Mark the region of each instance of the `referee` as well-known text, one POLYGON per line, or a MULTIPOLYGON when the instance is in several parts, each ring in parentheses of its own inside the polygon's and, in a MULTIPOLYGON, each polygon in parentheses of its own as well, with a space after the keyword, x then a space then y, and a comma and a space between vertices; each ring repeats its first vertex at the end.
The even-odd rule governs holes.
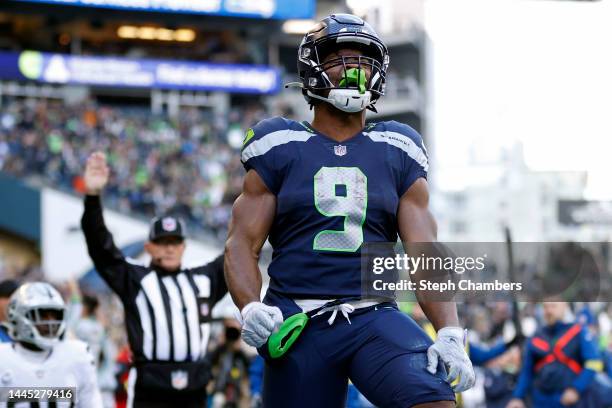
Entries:
POLYGON ((96 151, 88 159, 84 176, 86 191, 83 216, 81 222, 89 253, 98 272, 123 302, 129 343, 133 354, 134 367, 130 370, 128 382, 128 407, 206 407, 206 385, 210 377, 210 366, 205 357, 210 331, 210 312, 215 304, 226 294, 227 290, 223 274, 223 255, 206 265, 189 269, 181 268, 181 260, 185 249, 183 221, 172 217, 155 218, 151 223, 149 238, 144 247, 152 259, 148 267, 127 260, 114 244, 112 236, 104 224, 100 194, 107 183, 109 172, 104 154, 96 151))

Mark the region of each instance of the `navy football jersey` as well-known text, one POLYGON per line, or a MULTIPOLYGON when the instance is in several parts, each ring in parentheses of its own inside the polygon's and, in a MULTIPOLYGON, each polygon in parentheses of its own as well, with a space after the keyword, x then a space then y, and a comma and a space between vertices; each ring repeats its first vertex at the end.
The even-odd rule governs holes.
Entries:
POLYGON ((427 154, 420 135, 409 126, 393 121, 370 124, 354 137, 340 143, 318 133, 307 124, 276 117, 261 122, 247 132, 241 158, 246 170, 254 169, 277 199, 276 215, 268 238, 273 248, 272 262, 269 266, 270 289, 294 298, 334 298, 359 296, 361 292, 361 269, 360 248, 364 242, 395 242, 398 236, 397 213, 400 197, 419 177, 426 177, 428 168, 427 154))

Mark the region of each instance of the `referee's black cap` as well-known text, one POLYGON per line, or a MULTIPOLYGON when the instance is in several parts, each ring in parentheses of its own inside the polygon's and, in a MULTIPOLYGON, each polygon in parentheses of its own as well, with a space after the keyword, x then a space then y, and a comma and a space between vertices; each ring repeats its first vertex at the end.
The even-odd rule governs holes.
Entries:
POLYGON ((20 284, 16 281, 11 279, 7 279, 5 280, 0 282, 0 298, 8 298, 16 291, 20 284))
POLYGON ((149 240, 152 241, 165 237, 175 237, 185 239, 185 227, 183 221, 179 218, 171 216, 164 216, 162 217, 157 217, 152 220, 149 235, 149 240))

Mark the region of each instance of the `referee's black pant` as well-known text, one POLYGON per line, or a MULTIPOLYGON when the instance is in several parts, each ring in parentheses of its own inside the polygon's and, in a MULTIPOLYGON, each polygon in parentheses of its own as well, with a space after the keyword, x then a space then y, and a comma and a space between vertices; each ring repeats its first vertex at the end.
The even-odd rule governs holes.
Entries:
POLYGON ((187 389, 176 389, 166 385, 171 382, 170 377, 162 375, 166 368, 170 369, 182 366, 179 364, 161 365, 164 369, 162 371, 149 369, 156 366, 152 364, 140 366, 140 371, 135 367, 130 368, 130 374, 128 378, 128 395, 127 408, 206 408, 207 404, 207 397, 206 386, 209 375, 208 367, 205 363, 199 372, 204 376, 193 381, 194 387, 187 389))
POLYGON ((165 392, 161 392, 157 390, 143 390, 136 389, 134 395, 132 408, 206 408, 207 404, 207 396, 206 392, 179 392, 175 393, 165 392))

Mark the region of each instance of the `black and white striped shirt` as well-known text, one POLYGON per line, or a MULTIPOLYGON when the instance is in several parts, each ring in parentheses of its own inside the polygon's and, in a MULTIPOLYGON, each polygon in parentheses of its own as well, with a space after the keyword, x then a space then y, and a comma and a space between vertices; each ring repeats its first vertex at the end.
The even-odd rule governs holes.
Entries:
POLYGON ((178 272, 168 272, 152 266, 144 266, 126 259, 113 242, 112 235, 105 226, 102 211, 102 205, 98 196, 86 196, 85 201, 85 210, 81 221, 89 252, 96 268, 102 277, 123 302, 128 338, 135 362, 160 361, 186 362, 202 360, 205 355, 210 334, 210 322, 212 308, 227 292, 223 271, 223 255, 218 257, 210 263, 196 268, 183 269, 178 272))

